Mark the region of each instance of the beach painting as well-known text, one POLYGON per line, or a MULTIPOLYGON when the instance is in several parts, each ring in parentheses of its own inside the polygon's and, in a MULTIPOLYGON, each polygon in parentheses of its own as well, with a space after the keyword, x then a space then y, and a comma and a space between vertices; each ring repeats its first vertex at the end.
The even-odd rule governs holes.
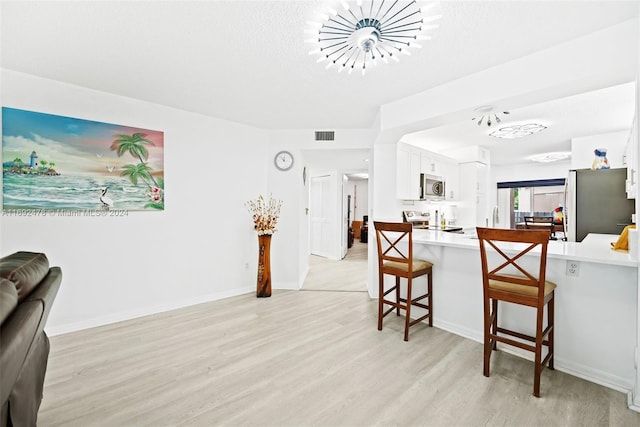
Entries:
POLYGON ((143 129, 129 126, 105 123, 18 109, 2 107, 2 136, 3 212, 33 210, 45 212, 52 211, 149 211, 164 210, 164 135, 162 131, 143 129))

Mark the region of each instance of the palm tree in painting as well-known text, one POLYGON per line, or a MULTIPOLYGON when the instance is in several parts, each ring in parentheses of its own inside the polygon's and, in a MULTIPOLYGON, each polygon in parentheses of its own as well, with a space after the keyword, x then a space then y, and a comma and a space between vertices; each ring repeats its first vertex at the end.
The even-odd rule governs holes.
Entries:
POLYGON ((152 141, 145 138, 147 134, 141 133, 135 133, 131 135, 121 134, 116 135, 116 139, 112 143, 111 150, 116 151, 119 157, 127 152, 139 160, 139 164, 132 164, 124 165, 121 175, 127 177, 133 185, 138 185, 138 180, 142 180, 150 189, 147 195, 152 201, 145 205, 145 208, 149 207, 157 209, 164 209, 163 192, 163 187, 164 183, 161 178, 159 183, 152 174, 153 169, 146 164, 149 154, 145 145, 153 145, 152 141))
MULTIPOLYGON (((147 134, 141 133, 135 133, 132 135, 120 134, 115 136, 118 138, 114 140, 110 148, 116 152, 120 158, 124 153, 129 152, 133 157, 137 157, 142 164, 148 159, 148 151, 144 145, 154 145, 151 141, 145 138, 147 134)), ((154 177, 149 173, 150 178, 156 186, 158 185, 154 177)))
POLYGON ((137 185, 139 179, 145 182, 149 189, 146 195, 151 200, 143 207, 147 208, 164 209, 163 190, 163 183, 162 179, 158 185, 152 185, 150 181, 152 178, 151 171, 152 169, 145 163, 139 163, 135 165, 130 164, 123 166, 123 170, 120 175, 128 177, 131 182, 135 185, 137 185))
POLYGON ((151 141, 145 138, 146 134, 140 133, 134 133, 133 135, 119 134, 116 137, 111 146, 111 150, 117 150, 118 156, 122 156, 125 152, 129 152, 133 156, 139 158, 140 162, 142 162, 148 158, 148 152, 143 144, 154 145, 151 141))
POLYGON ((151 168, 145 163, 139 163, 135 165, 131 164, 123 165, 123 170, 120 175, 127 177, 136 186, 140 178, 144 183, 150 187, 154 187, 151 182, 152 178, 151 172, 152 168, 151 168))

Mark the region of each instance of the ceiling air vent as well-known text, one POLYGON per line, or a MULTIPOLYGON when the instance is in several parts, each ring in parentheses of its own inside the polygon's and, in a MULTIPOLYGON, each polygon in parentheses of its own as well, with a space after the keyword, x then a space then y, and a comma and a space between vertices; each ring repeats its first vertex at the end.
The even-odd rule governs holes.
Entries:
POLYGON ((334 141, 335 137, 335 131, 315 131, 315 141, 334 141))

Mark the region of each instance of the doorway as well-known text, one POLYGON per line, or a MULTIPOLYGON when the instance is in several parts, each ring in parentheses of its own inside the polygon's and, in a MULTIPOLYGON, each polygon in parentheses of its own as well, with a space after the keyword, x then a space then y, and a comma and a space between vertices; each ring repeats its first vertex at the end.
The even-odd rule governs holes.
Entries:
POLYGON ((310 189, 310 251, 312 255, 331 258, 331 240, 332 234, 331 230, 330 211, 332 205, 331 178, 328 174, 311 178, 310 189))
POLYGON ((311 178, 310 193, 310 242, 309 271, 301 290, 318 291, 367 292, 368 258, 368 246, 366 237, 361 236, 362 220, 354 221, 354 218, 367 216, 368 178, 361 176, 353 178, 346 174, 336 181, 340 188, 333 191, 332 181, 330 175, 311 178), (332 232, 331 209, 337 211, 338 229, 332 232), (358 227, 357 239, 349 239, 349 228, 358 227), (339 256, 335 257, 328 256, 331 252, 331 245, 339 249, 339 256), (335 235, 333 243, 329 240, 335 235))
POLYGON ((354 220, 367 214, 368 204, 368 176, 370 149, 309 149, 303 151, 306 167, 310 177, 307 197, 309 210, 308 215, 309 244, 308 273, 302 285, 302 290, 343 291, 358 291, 367 292, 368 268, 367 244, 355 239, 349 247, 349 228, 354 220))
POLYGON ((315 255, 310 255, 309 266, 309 272, 302 287, 303 291, 325 291, 348 292, 367 292, 368 252, 367 244, 357 241, 349 250, 346 256, 340 260, 333 260, 328 258, 315 255))

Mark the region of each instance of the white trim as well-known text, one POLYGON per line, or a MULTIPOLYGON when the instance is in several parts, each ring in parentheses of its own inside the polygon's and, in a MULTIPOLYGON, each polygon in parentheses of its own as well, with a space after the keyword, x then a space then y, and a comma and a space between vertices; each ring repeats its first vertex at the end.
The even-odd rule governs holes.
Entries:
POLYGON ((72 332, 134 319, 190 306, 245 294, 251 292, 255 292, 255 289, 236 289, 209 294, 194 298, 190 298, 174 302, 170 304, 165 304, 133 310, 114 313, 109 315, 92 318, 77 322, 56 325, 55 327, 45 327, 47 335, 54 336, 72 332))

